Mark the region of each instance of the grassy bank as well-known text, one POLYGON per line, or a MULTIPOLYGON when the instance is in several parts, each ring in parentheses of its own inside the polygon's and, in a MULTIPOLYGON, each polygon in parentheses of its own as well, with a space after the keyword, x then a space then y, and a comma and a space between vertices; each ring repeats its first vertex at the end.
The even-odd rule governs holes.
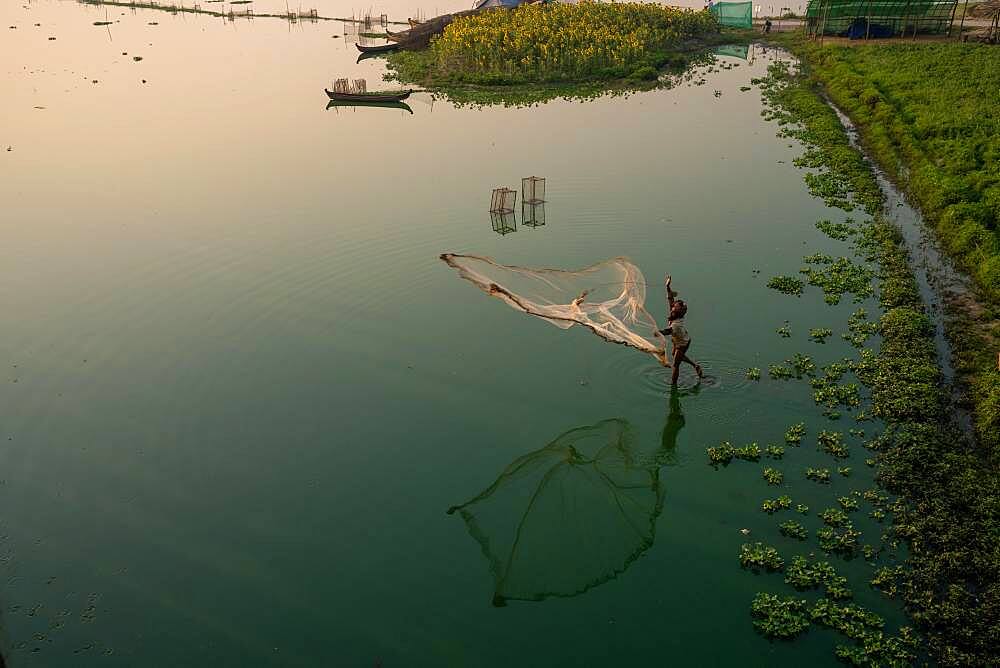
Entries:
POLYGON ((588 2, 577 4, 558 3, 525 5, 509 11, 493 11, 458 18, 423 51, 394 53, 388 60, 398 79, 430 86, 478 85, 482 86, 629 81, 655 81, 661 68, 683 64, 694 43, 720 34, 717 22, 709 12, 677 9, 651 4, 627 3, 601 4, 588 2))
MULTIPOLYGON (((925 641, 925 651, 942 665, 996 665, 1000 660, 1000 476, 987 456, 975 450, 949 420, 933 343, 933 329, 927 317, 898 231, 883 219, 882 199, 874 177, 861 155, 850 147, 845 131, 813 81, 778 64, 761 84, 772 115, 782 126, 785 134, 798 138, 808 148, 799 165, 815 170, 805 177, 811 191, 846 209, 859 205, 873 217, 851 229, 845 224, 843 236, 853 235, 857 251, 878 262, 878 297, 884 312, 877 327, 882 340, 876 355, 864 352, 849 366, 870 391, 870 413, 886 424, 884 432, 867 442, 881 487, 899 498, 885 507, 894 518, 884 542, 904 541, 910 551, 905 565, 880 565, 870 584, 902 600, 925 641)), ((752 610, 764 633, 781 638, 812 622, 835 627, 856 642, 838 649, 838 657, 856 664, 907 665, 913 661, 912 639, 903 632, 899 638, 883 636, 877 621, 864 611, 825 601, 808 610, 794 600, 760 595, 752 610)))
POLYGON ((791 44, 825 92, 857 125, 867 150, 902 188, 936 230, 944 248, 974 280, 979 303, 972 308, 956 308, 950 334, 956 355, 956 367, 968 381, 980 443, 1000 455, 1000 373, 997 369, 997 354, 1000 349, 1000 124, 1000 109, 993 101, 1000 86, 1000 52, 990 46, 954 43, 885 45, 850 47, 821 47, 800 40, 791 44))

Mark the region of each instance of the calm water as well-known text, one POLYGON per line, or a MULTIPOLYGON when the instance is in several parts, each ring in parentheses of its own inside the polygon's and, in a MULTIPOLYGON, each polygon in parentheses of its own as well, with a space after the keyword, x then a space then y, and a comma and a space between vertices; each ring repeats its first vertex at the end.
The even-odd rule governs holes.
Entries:
MULTIPOLYGON (((822 489, 802 477, 805 466, 836 466, 814 447, 816 429, 827 428, 804 383, 744 380, 744 371, 806 351, 820 364, 851 353, 835 334, 824 347, 806 341, 808 327, 843 329, 854 304, 829 307, 813 295, 797 300, 764 288, 768 276, 797 271, 801 254, 844 251, 813 228, 815 219, 841 216, 809 196, 791 160, 800 153, 761 118, 758 92, 740 92, 775 54, 719 60, 737 67, 705 74, 708 83, 586 103, 559 101, 531 109, 458 109, 418 93, 411 114, 396 109, 326 110, 323 86, 336 76, 379 78, 379 61, 358 64, 337 23, 290 27, 280 20, 230 24, 200 17, 112 10, 111 30, 94 26, 106 12, 62 1, 1 6, 0 234, 0 381, 3 648, 13 666, 123 665, 546 666, 670 664, 833 665, 834 635, 814 629, 796 644, 768 643, 753 632, 748 608, 755 591, 786 591, 780 576, 752 576, 737 567, 742 527, 790 556, 810 549, 778 535, 776 517, 759 512, 760 500, 784 492, 818 510, 871 479, 856 446, 852 477, 822 489), (691 353, 715 380, 697 387, 687 367, 675 396, 652 359, 575 329, 565 332, 511 310, 460 280, 437 258, 445 250, 490 255, 505 263, 572 268, 626 254, 656 286, 667 271, 690 306, 691 353), (788 425, 803 420, 811 428, 804 445, 776 465, 788 478, 783 490, 766 487, 757 464, 708 467, 704 448, 722 440, 778 442, 788 425), (547 177, 546 225, 496 235, 487 212, 490 189, 531 174, 547 177), (450 509, 481 494, 513 463, 532 452, 532 475, 501 481, 496 495, 475 507, 478 533, 450 509), (620 449, 567 468, 560 444, 579 443, 585 455, 627 432, 629 465, 620 449), (602 461, 633 483, 625 513, 618 487, 596 479, 602 461), (498 589, 510 598, 543 598, 494 606, 498 589), (788 318, 795 336, 783 340, 774 331, 788 318), (502 565, 503 583, 495 582, 488 553, 502 565)), ((864 586, 865 564, 834 560, 854 585, 858 600, 899 622, 900 614, 864 586)), ((663 294, 653 286, 647 306, 662 318, 663 294)), ((878 530, 859 513, 855 522, 874 543, 878 530)))

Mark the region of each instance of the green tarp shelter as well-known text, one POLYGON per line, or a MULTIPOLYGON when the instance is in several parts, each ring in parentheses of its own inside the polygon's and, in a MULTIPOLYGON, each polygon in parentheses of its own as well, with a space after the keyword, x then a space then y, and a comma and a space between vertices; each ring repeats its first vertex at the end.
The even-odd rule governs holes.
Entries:
POLYGON ((710 5, 710 11, 715 15, 722 26, 744 28, 752 28, 752 2, 718 2, 710 5))

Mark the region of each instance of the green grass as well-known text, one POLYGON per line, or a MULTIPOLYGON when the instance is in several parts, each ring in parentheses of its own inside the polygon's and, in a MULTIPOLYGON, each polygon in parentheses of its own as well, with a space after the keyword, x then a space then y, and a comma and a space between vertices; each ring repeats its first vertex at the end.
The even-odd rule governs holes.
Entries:
POLYGON ((859 128, 866 148, 920 209, 926 220, 935 227, 943 247, 973 279, 980 304, 973 310, 958 308, 949 332, 956 355, 956 367, 968 382, 980 442, 1000 455, 1000 372, 997 368, 997 353, 1000 348, 1000 123, 1000 105, 995 104, 1000 86, 1000 51, 992 46, 954 43, 881 45, 825 48, 799 41, 792 46, 806 61, 811 75, 859 128))
MULTIPOLYGON (((882 199, 872 173, 858 152, 850 148, 846 134, 815 82, 776 63, 767 80, 759 81, 774 118, 782 125, 784 134, 800 139, 808 147, 801 164, 818 170, 828 178, 808 185, 822 197, 862 206, 873 218, 859 235, 857 247, 878 264, 878 299, 884 312, 879 322, 880 346, 877 354, 863 353, 852 369, 871 392, 871 413, 886 424, 885 432, 865 444, 878 454, 872 460, 880 486, 899 498, 885 509, 893 513, 889 540, 905 542, 909 549, 905 568, 880 568, 871 584, 902 599, 911 618, 922 633, 931 658, 944 666, 997 665, 1000 661, 1000 515, 1000 475, 989 451, 977 451, 949 421, 946 397, 936 359, 932 328, 910 269, 900 233, 883 218, 882 199)), ((856 608, 839 606, 822 598, 810 612, 812 623, 828 626, 855 640, 855 645, 838 647, 837 656, 850 663, 910 664, 914 640, 904 628, 898 637, 882 634, 881 621, 856 608)), ((822 550, 849 555, 857 550, 857 534, 848 520, 843 527, 823 527, 816 531, 822 550)), ((763 601, 753 609, 755 618, 778 608, 779 600, 763 601)), ((857 501, 845 496, 841 507, 853 509, 857 501)), ((878 499, 879 493, 869 491, 866 500, 878 499)), ((828 431, 819 440, 834 442, 828 431)), ((850 68, 840 68, 839 75, 850 75, 850 68)), ((830 519, 839 520, 839 513, 829 513, 830 519)), ((886 511, 875 507, 881 520, 886 511)), ((806 54, 808 66, 816 56, 806 54)))

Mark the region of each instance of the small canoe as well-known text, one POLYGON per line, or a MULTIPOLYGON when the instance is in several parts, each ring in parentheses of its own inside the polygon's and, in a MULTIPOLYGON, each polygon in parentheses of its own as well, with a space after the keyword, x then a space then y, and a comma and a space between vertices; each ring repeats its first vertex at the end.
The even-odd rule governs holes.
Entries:
POLYGON ((396 43, 392 43, 388 44, 371 46, 364 46, 360 44, 355 45, 360 53, 382 53, 389 52, 399 49, 400 45, 396 43))
POLYGON ((355 108, 360 107, 364 107, 388 109, 397 109, 407 111, 412 115, 414 111, 404 102, 378 102, 356 101, 339 101, 330 99, 327 104, 326 109, 355 108))
POLYGON ((411 93, 410 90, 401 91, 394 93, 343 93, 335 92, 325 89, 325 91, 331 100, 347 102, 358 102, 377 103, 400 102, 408 98, 411 93))

